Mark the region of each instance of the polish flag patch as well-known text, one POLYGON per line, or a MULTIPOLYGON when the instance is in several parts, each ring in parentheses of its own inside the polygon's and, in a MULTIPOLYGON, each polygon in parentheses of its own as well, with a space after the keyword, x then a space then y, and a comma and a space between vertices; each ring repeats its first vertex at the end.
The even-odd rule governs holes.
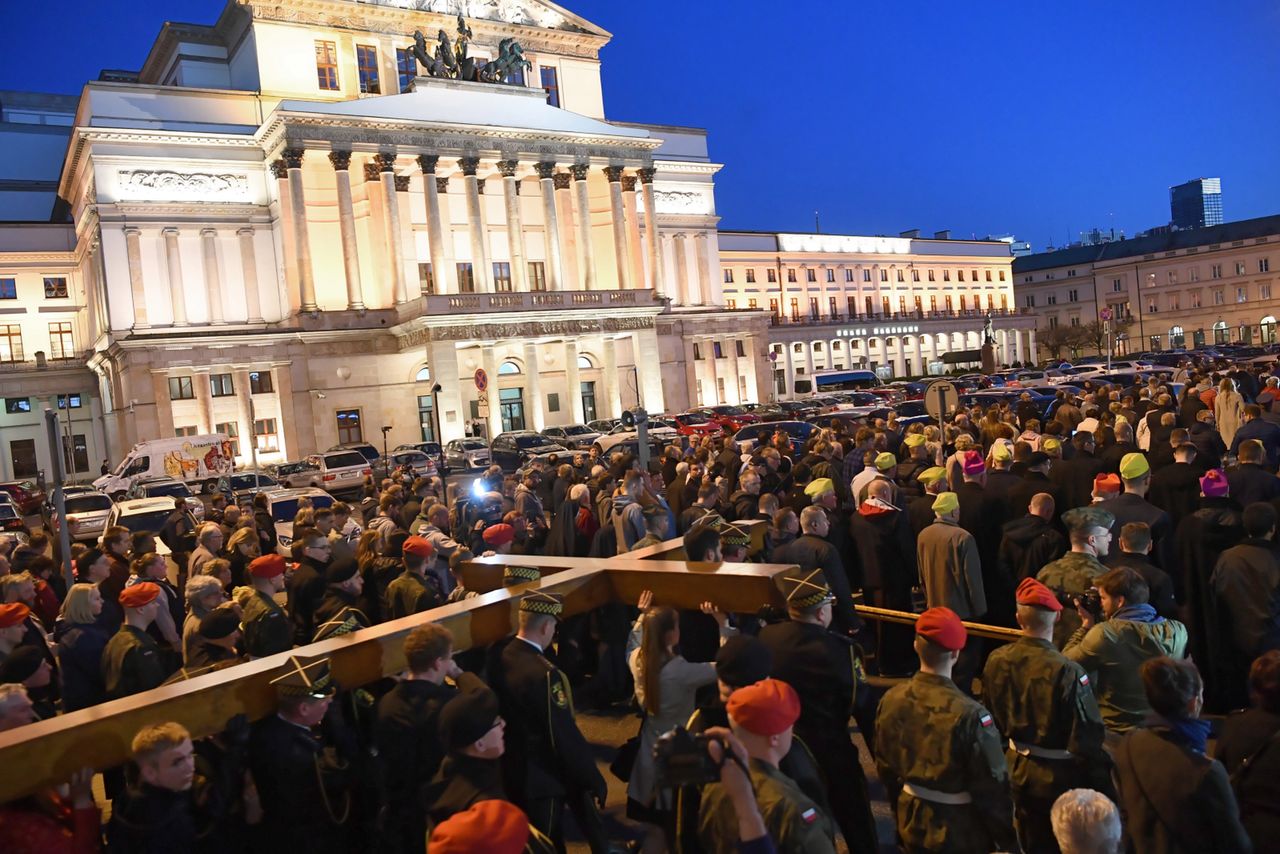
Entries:
POLYGON ((981 715, 979 720, 982 727, 989 727, 993 725, 993 719, 991 715, 985 713, 981 715))
POLYGON ((815 808, 810 808, 801 813, 801 817, 806 824, 812 824, 816 822, 818 817, 817 812, 815 808))
POLYGON ((1079 678, 1079 683, 1083 686, 1088 687, 1091 683, 1087 674, 1082 674, 1079 678))

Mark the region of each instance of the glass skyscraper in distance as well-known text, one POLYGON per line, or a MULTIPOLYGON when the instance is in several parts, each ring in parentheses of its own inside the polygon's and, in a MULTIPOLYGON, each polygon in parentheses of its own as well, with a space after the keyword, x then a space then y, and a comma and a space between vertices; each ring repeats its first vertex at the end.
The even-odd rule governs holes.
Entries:
POLYGON ((1182 229, 1219 225, 1224 222, 1220 178, 1199 178, 1170 188, 1171 223, 1175 228, 1182 229))

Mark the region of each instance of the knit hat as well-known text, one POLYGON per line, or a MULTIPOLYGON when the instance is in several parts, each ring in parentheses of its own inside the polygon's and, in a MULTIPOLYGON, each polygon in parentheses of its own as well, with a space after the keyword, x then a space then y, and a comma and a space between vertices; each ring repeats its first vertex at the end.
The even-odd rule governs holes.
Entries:
POLYGON ((1200 489, 1203 496, 1208 497, 1227 497, 1229 493, 1229 485, 1224 473, 1221 469, 1210 469, 1203 477, 1199 478, 1200 489))
POLYGON ((918 617, 915 626, 916 634, 946 650, 958 651, 964 648, 967 640, 967 633, 959 617, 951 609, 944 607, 935 607, 927 610, 918 617))
POLYGON ((715 658, 715 669, 717 677, 727 685, 738 688, 753 684, 768 677, 772 667, 772 653, 769 647, 756 637, 748 635, 736 635, 727 639, 717 652, 715 658))
POLYGON ((965 451, 962 458, 962 470, 965 475, 977 475, 985 472, 986 466, 981 452, 974 450, 965 451))
POLYGON ((777 736, 794 725, 800 714, 801 706, 797 693, 789 684, 778 679, 768 678, 738 689, 731 694, 726 706, 729 717, 740 727, 758 736, 777 736))

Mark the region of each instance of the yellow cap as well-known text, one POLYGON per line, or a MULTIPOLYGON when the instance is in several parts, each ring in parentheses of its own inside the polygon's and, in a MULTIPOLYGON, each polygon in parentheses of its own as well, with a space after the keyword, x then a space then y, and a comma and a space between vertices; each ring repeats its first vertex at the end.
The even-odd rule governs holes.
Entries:
POLYGON ((914 433, 906 436, 903 443, 906 447, 911 448, 922 446, 926 443, 926 437, 921 433, 914 433))
POLYGON ((810 482, 805 488, 805 494, 811 498, 815 498, 828 493, 832 493, 835 491, 834 482, 829 478, 819 478, 810 482))
POLYGON ((1060 451, 1062 444, 1060 440, 1054 437, 1047 437, 1042 440, 1041 450, 1045 452, 1060 451))
POLYGON ((1139 478, 1147 474, 1150 470, 1150 464, 1143 453, 1128 453, 1121 459, 1120 474, 1123 479, 1130 480, 1139 478))
POLYGON ((993 460, 1007 461, 1013 458, 1012 452, 1008 445, 1003 442, 998 442, 993 446, 991 454, 993 460))
POLYGON ((917 475, 917 480, 926 485, 937 482, 946 478, 947 474, 945 468, 938 466, 934 466, 924 470, 917 475))
POLYGON ((896 458, 892 453, 882 452, 875 457, 874 463, 876 468, 881 471, 886 471, 896 466, 897 462, 896 458))
POLYGON ((935 514, 942 515, 957 510, 959 507, 958 496, 953 492, 944 492, 939 494, 933 503, 932 508, 935 514))

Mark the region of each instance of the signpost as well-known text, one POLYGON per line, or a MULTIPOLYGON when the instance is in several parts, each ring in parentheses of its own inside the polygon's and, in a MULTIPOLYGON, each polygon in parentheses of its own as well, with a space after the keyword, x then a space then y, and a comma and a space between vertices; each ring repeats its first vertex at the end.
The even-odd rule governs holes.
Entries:
POLYGON ((924 398, 926 409, 929 415, 938 420, 940 429, 943 425, 946 417, 955 413, 959 404, 959 392, 955 385, 947 380, 937 380, 930 383, 926 388, 924 398))
POLYGON ((1114 342, 1112 339, 1111 323, 1113 315, 1112 311, 1109 307, 1102 309, 1099 313, 1100 318, 1103 322, 1104 326, 1104 335, 1107 342, 1108 349, 1107 358, 1107 371, 1110 375, 1112 367, 1112 357, 1114 349, 1114 342))
POLYGON ((59 545, 64 575, 68 590, 74 584, 69 533, 70 526, 66 518, 64 485, 66 476, 64 469, 64 447, 57 413, 53 409, 45 408, 44 413, 50 446, 54 490, 53 505, 60 523, 58 527, 59 545))
POLYGON ((482 368, 478 368, 474 375, 474 383, 477 390, 483 393, 487 390, 488 382, 487 372, 482 368))

